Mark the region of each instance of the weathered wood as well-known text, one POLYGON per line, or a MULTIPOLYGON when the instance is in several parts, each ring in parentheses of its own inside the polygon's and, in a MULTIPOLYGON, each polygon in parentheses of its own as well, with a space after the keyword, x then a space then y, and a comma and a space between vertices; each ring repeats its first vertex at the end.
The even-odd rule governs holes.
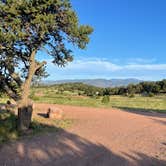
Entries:
POLYGON ((28 106, 19 108, 18 109, 18 125, 17 123, 18 130, 25 131, 29 129, 32 117, 33 110, 33 106, 31 105, 28 106))

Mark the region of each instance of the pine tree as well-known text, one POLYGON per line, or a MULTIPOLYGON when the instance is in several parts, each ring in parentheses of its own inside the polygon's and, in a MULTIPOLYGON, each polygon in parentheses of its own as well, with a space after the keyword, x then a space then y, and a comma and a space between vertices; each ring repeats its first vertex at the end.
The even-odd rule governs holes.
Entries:
POLYGON ((46 61, 41 62, 37 60, 36 55, 40 51, 45 50, 48 56, 52 57, 52 62, 59 66, 65 66, 69 62, 73 60, 72 51, 66 47, 66 43, 70 43, 77 46, 81 49, 85 48, 89 41, 89 36, 93 31, 91 27, 87 25, 80 25, 76 14, 73 10, 71 4, 69 0, 0 0, 0 83, 2 87, 11 98, 15 100, 18 104, 19 111, 18 116, 19 122, 18 127, 22 130, 28 128, 29 124, 24 123, 24 118, 21 116, 26 116, 25 113, 28 108, 31 104, 29 97, 31 81, 35 75, 40 75, 46 65, 46 61))

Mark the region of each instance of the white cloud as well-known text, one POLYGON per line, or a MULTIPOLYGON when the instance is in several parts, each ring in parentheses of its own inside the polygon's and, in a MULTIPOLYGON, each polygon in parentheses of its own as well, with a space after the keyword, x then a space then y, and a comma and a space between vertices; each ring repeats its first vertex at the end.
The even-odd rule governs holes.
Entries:
POLYGON ((112 63, 105 60, 95 59, 97 60, 77 60, 72 63, 71 63, 66 67, 67 71, 69 68, 70 70, 73 69, 80 69, 78 70, 83 69, 97 70, 101 69, 101 70, 105 69, 106 70, 113 71, 120 70, 121 68, 120 66, 112 63))
MULTIPOLYGON (((124 77, 128 77, 141 78, 141 77, 148 78, 157 79, 161 77, 161 80, 163 77, 166 78, 166 64, 164 64, 142 63, 141 60, 136 60, 136 63, 122 64, 122 65, 114 63, 106 59, 97 59, 99 58, 92 59, 88 58, 90 59, 83 59, 75 60, 71 63, 70 63, 64 68, 60 68, 52 64, 50 60, 48 62, 48 71, 53 79, 67 79, 88 78, 102 78, 117 77, 121 78, 124 77)), ((147 61, 148 63, 148 60, 143 61, 147 61)))
POLYGON ((134 65, 130 64, 125 66, 122 68, 129 70, 149 70, 153 71, 166 70, 166 64, 132 64, 134 65))
POLYGON ((126 60, 128 64, 152 64, 156 62, 156 59, 154 58, 149 59, 137 58, 131 58, 126 60))
POLYGON ((139 64, 139 63, 123 65, 116 64, 109 61, 100 59, 87 60, 83 59, 85 60, 77 60, 71 63, 66 66, 66 70, 81 70, 83 69, 88 70, 86 69, 96 70, 100 69, 103 70, 112 71, 129 70, 153 70, 151 71, 158 70, 166 70, 166 64, 139 64))

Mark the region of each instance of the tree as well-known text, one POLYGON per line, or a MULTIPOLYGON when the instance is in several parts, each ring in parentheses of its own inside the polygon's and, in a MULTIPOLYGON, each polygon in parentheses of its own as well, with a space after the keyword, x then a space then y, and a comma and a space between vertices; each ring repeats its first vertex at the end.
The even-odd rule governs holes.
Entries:
POLYGON ((109 88, 105 88, 103 94, 105 96, 109 96, 110 94, 110 89, 109 88))
POLYGON ((52 62, 59 66, 65 66, 69 62, 73 60, 72 51, 68 49, 66 43, 73 44, 77 46, 81 49, 85 48, 89 41, 89 36, 93 30, 90 26, 86 25, 79 25, 78 19, 76 13, 72 9, 71 4, 69 0, 0 0, 0 71, 0 83, 8 95, 18 103, 18 125, 19 129, 23 130, 28 128, 30 122, 25 123, 24 119, 27 111, 32 105, 29 99, 30 87, 32 80, 35 75, 39 75, 40 72, 46 64, 47 61, 39 62, 36 56, 40 51, 45 51, 48 56, 52 57, 52 62))
POLYGON ((166 93, 166 79, 163 80, 156 83, 160 86, 160 91, 164 93, 166 93))
POLYGON ((136 85, 132 84, 130 84, 127 86, 127 90, 128 94, 135 94, 136 92, 136 85))
POLYGON ((110 97, 107 95, 103 96, 101 103, 102 102, 104 104, 108 104, 110 101, 110 97))
POLYGON ((120 87, 119 88, 118 95, 125 95, 127 91, 126 87, 122 86, 120 87))

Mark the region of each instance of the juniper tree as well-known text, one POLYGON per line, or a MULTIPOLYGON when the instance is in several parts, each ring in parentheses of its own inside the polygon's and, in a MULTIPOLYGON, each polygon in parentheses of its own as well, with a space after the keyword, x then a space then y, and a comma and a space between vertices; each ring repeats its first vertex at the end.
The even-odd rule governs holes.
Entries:
MULTIPOLYGON (((89 36, 93 31, 91 27, 87 25, 80 25, 77 16, 75 12, 72 8, 71 4, 69 0, 0 0, 0 83, 3 89, 8 95, 11 98, 15 100, 18 104, 18 108, 27 108, 30 104, 29 100, 30 86, 34 75, 39 76, 46 64, 46 60, 41 62, 36 58, 36 54, 40 51, 46 51, 48 56, 52 57, 52 63, 59 66, 65 66, 69 62, 73 60, 72 51, 66 47, 66 43, 70 43, 76 46, 81 49, 85 48, 89 41, 89 36)), ((26 109, 19 109, 23 115, 26 109)), ((19 121, 23 121, 22 117, 18 116, 19 121)), ((20 126, 22 130, 28 126, 20 126)))

